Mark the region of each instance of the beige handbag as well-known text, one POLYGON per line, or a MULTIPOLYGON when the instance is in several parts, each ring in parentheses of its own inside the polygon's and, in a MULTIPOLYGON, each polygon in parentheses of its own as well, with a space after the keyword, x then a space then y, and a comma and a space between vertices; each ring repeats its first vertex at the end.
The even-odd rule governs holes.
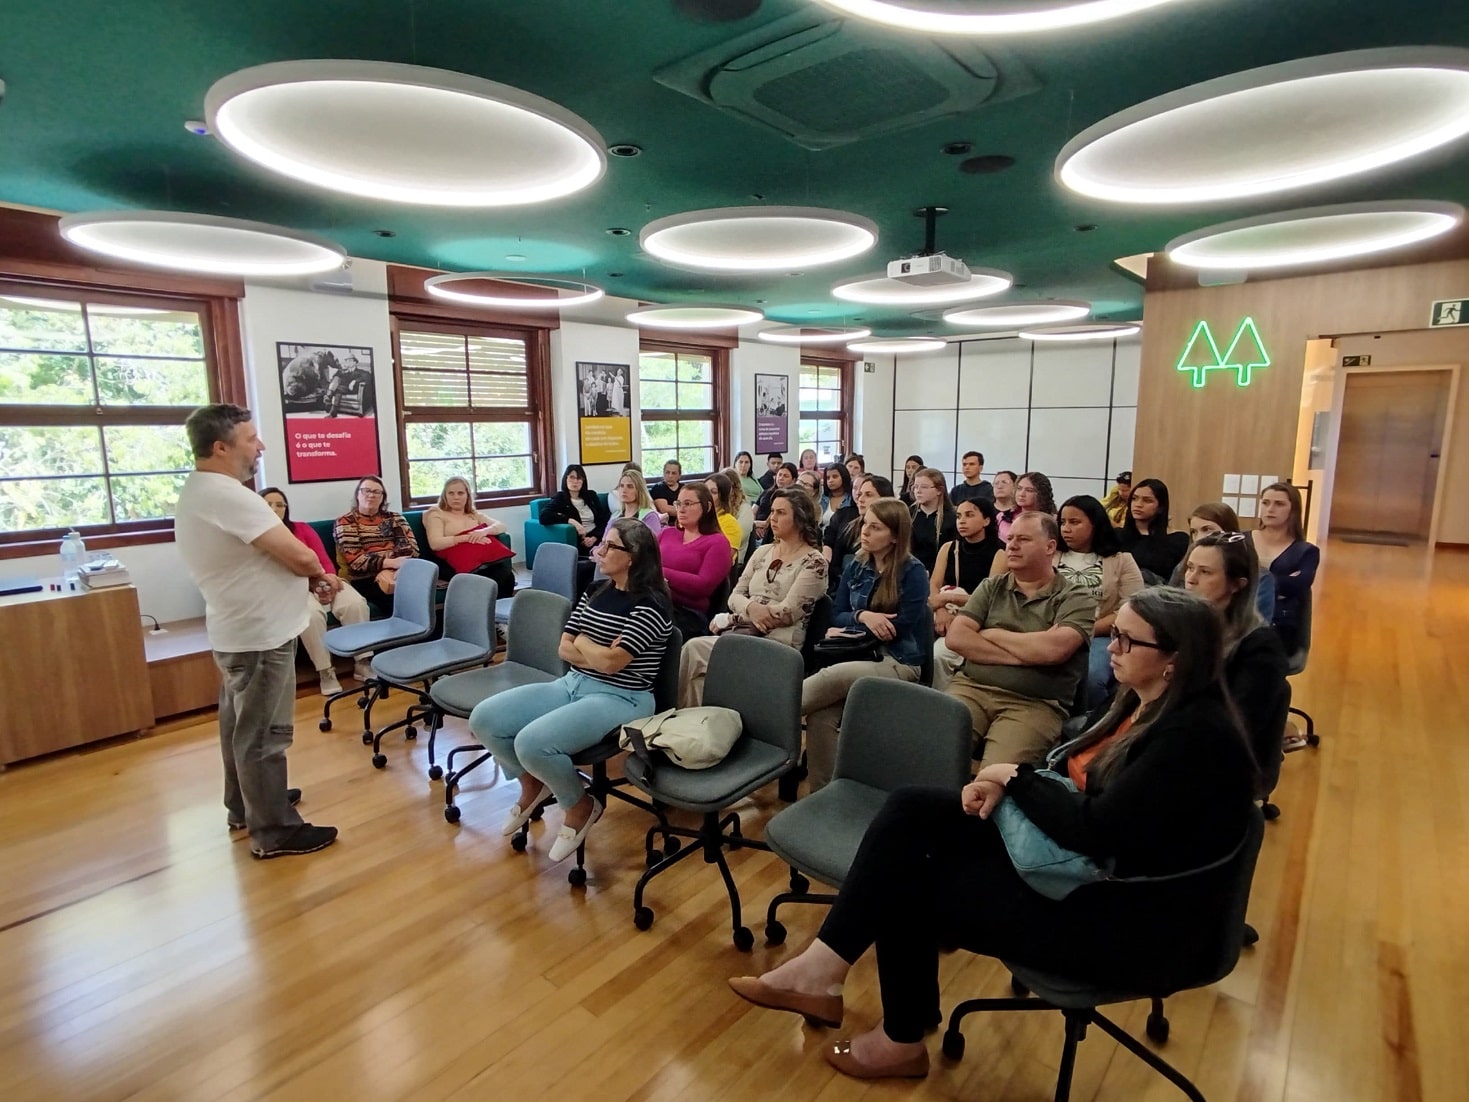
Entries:
POLYGON ((723 707, 700 706, 681 709, 670 709, 624 725, 619 741, 621 748, 637 752, 660 751, 675 765, 692 770, 706 769, 723 761, 742 733, 742 718, 737 711, 723 707), (635 740, 629 733, 629 728, 635 729, 642 738, 635 740), (640 741, 644 744, 641 748, 635 742, 640 741))

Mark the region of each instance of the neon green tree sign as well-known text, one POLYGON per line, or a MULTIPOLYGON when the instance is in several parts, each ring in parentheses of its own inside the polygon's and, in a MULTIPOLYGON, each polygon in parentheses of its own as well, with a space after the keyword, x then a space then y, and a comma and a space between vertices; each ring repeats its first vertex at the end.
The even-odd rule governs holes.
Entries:
POLYGON ((1202 320, 1198 322, 1176 366, 1176 371, 1193 373, 1191 384, 1194 388, 1204 388, 1209 370, 1235 370, 1237 386, 1245 387, 1250 384, 1254 371, 1271 366, 1271 360, 1253 318, 1247 317, 1241 321, 1226 351, 1221 355, 1213 334, 1207 322, 1202 320))

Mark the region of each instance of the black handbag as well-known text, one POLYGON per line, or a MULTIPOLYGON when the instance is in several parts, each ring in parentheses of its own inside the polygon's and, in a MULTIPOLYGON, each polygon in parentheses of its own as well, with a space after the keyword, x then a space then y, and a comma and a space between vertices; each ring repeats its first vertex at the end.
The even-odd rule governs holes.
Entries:
POLYGON ((813 647, 813 655, 818 669, 844 662, 861 661, 879 661, 883 654, 883 644, 875 635, 865 630, 860 633, 843 633, 818 640, 813 647))

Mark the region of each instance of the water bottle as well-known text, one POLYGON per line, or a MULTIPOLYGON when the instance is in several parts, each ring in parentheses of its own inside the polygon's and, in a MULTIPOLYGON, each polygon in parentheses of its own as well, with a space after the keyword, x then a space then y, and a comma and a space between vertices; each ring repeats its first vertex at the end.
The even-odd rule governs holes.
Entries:
POLYGON ((61 543, 60 552, 63 568, 63 578, 67 589, 74 590, 79 587, 80 569, 85 559, 86 551, 82 536, 73 528, 67 532, 61 543))

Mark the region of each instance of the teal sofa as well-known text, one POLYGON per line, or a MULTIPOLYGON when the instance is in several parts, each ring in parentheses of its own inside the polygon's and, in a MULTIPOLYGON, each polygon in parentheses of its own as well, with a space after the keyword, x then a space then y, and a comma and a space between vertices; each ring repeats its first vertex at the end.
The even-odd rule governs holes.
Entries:
MULTIPOLYGON (((539 521, 540 511, 554 500, 548 496, 531 500, 528 506, 528 516, 524 524, 525 552, 525 561, 528 567, 533 566, 536 549, 543 543, 561 543, 574 546, 578 543, 575 531, 568 523, 542 525, 539 521)), ((610 510, 610 499, 608 493, 599 494, 608 505, 610 510)))

